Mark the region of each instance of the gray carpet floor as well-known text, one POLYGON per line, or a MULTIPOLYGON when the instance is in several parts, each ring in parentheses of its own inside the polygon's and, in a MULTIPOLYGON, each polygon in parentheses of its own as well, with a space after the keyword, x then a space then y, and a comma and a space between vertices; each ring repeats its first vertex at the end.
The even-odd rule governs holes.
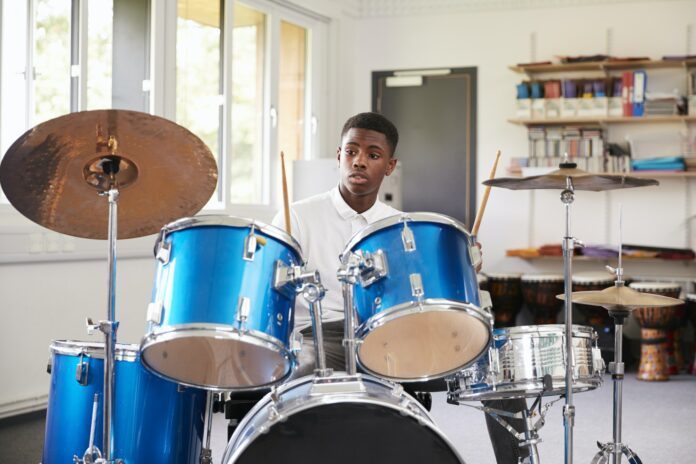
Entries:
MULTIPOLYGON (((644 463, 681 464, 696 462, 696 376, 682 375, 672 377, 668 382, 639 382, 629 373, 624 383, 624 440, 641 458, 644 463)), ((468 464, 489 464, 495 462, 482 413, 472 408, 447 404, 444 393, 435 393, 433 397, 432 419, 448 438, 468 464)), ((574 430, 574 462, 589 463, 597 450, 596 441, 609 441, 612 436, 612 385, 610 377, 606 376, 604 385, 596 390, 575 395, 576 423, 574 430)), ((44 433, 44 417, 38 413, 28 416, 0 421, 0 463, 36 463, 40 462, 44 433)), ((540 433, 542 441, 538 448, 541 461, 545 463, 563 463, 564 449, 564 432, 561 400, 549 409, 546 422, 540 433)), ((219 464, 227 442, 226 422, 222 414, 215 414, 212 443, 214 462, 219 464)))

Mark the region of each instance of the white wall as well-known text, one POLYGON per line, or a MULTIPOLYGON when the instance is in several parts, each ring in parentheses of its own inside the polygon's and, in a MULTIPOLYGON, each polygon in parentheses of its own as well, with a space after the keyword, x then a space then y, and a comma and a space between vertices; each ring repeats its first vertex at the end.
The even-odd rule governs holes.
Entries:
MULTIPOLYGON (((605 29, 613 28, 614 55, 648 55, 652 57, 685 52, 686 24, 696 18, 696 1, 623 4, 618 5, 448 14, 390 19, 355 19, 358 2, 348 2, 348 6, 315 0, 297 2, 333 18, 329 30, 329 81, 325 97, 329 103, 328 120, 324 122, 327 144, 318 155, 333 158, 341 124, 349 115, 370 109, 370 72, 377 70, 456 66, 477 66, 479 75, 478 133, 479 179, 487 178, 497 148, 503 151, 502 167, 513 156, 526 155, 526 129, 505 122, 513 110, 514 85, 520 78, 506 66, 530 60, 529 35, 537 33, 537 59, 549 59, 555 55, 600 53, 605 51, 605 29)), ((74 240, 37 227, 9 212, 0 210, 0 351, 0 417, 45 404, 49 378, 44 369, 51 339, 85 339, 84 318, 90 315, 95 321, 106 317, 106 242, 99 240, 76 248, 85 251, 79 256, 74 255, 74 240), (59 257, 90 260, 55 261, 59 257), (41 251, 28 252, 37 245, 41 251)), ((685 246, 685 210, 692 216, 696 211, 696 187, 692 184, 688 194, 683 180, 673 180, 655 188, 614 193, 578 193, 574 209, 574 234, 588 243, 616 241, 615 218, 616 201, 624 202, 624 241, 669 246, 685 246)), ((504 257, 504 249, 559 241, 563 230, 563 211, 556 192, 514 192, 498 189, 493 191, 479 236, 484 246, 484 270, 532 272, 544 268, 559 268, 561 263, 533 263, 504 257)), ((117 318, 120 322, 119 342, 137 342, 144 333, 145 311, 155 276, 151 251, 152 236, 135 241, 120 241, 117 284, 117 318)), ((694 268, 682 265, 632 264, 626 272, 640 274, 694 276, 694 268)), ((575 268, 589 267, 585 262, 575 268)))
MULTIPOLYGON (((455 67, 476 67, 478 71, 478 180, 487 180, 497 149, 503 150, 497 177, 504 176, 511 157, 527 156, 526 128, 506 122, 514 114, 515 85, 525 77, 509 70, 507 66, 534 60, 551 60, 560 55, 586 55, 607 52, 606 30, 611 29, 611 54, 617 56, 648 56, 657 60, 665 54, 687 54, 687 25, 696 21, 696 1, 628 3, 572 7, 522 9, 502 11, 439 14, 365 19, 358 21, 352 35, 355 45, 353 99, 344 115, 368 109, 371 103, 371 71, 455 67), (536 56, 532 56, 531 35, 536 35, 536 56)), ((610 193, 577 192, 573 209, 573 235, 589 244, 618 242, 618 202, 624 204, 624 242, 679 247, 696 245, 696 224, 692 224, 691 238, 686 234, 686 217, 696 214, 696 187, 693 180, 663 180, 661 186, 610 193)), ((555 191, 517 192, 493 188, 479 235, 484 250, 484 270, 527 272, 561 270, 561 262, 531 262, 505 256, 505 249, 559 243, 564 233, 563 207, 555 191)), ((626 271, 635 275, 680 276, 696 277, 696 268, 677 264, 631 264, 626 271)), ((610 126, 610 138, 622 138, 624 130, 648 130, 644 125, 627 129, 610 126)), ((599 264, 577 263, 575 269, 598 268, 599 264)), ((690 37, 691 54, 696 53, 696 37, 690 37)), ((658 128, 675 131, 684 125, 676 124, 658 128)), ((484 191, 480 185, 479 199, 484 191)))

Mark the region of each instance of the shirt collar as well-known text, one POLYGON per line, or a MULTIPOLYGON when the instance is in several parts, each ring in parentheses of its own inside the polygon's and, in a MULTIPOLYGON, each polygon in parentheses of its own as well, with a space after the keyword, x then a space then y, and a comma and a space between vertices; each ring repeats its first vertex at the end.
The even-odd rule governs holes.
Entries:
POLYGON ((336 210, 343 219, 350 219, 359 216, 363 216, 368 224, 373 222, 381 217, 380 212, 384 205, 378 198, 371 208, 362 213, 358 213, 347 204, 340 193, 338 185, 331 190, 331 200, 336 210))

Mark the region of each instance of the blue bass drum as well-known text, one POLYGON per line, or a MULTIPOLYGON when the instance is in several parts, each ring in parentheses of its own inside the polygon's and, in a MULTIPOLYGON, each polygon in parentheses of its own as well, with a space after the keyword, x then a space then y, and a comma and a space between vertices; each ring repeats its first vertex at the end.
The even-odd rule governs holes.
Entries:
MULTIPOLYGON (((115 352, 115 374, 113 421, 113 441, 112 456, 128 464, 192 464, 199 463, 204 426, 206 394, 204 390, 182 387, 152 374, 141 366, 136 345, 117 344, 115 352)), ((103 408, 104 344, 74 341, 54 341, 50 347, 51 353, 50 369, 51 379, 42 464, 58 464, 72 463, 74 456, 82 461, 90 444, 90 434, 94 418, 94 445, 103 456, 103 408)), ((90 453, 90 459, 100 454, 90 453)))
POLYGON ((281 270, 304 264, 299 244, 280 229, 251 220, 224 216, 210 215, 181 219, 165 226, 160 233, 155 249, 158 262, 151 303, 148 309, 148 330, 141 343, 142 359, 145 365, 159 375, 185 385, 217 390, 264 388, 282 381, 290 375, 296 364, 291 337, 294 326, 295 289, 276 286, 274 280, 281 270))
POLYGON ((378 221, 367 227, 353 237, 342 254, 343 262, 352 254, 372 263, 382 263, 377 271, 362 276, 354 286, 354 300, 358 325, 356 332, 358 340, 357 359, 363 369, 375 375, 397 381, 424 381, 442 377, 469 365, 487 349, 490 342, 492 318, 489 312, 481 306, 475 267, 480 261, 473 239, 461 223, 449 217, 434 213, 408 213, 394 216, 378 221))

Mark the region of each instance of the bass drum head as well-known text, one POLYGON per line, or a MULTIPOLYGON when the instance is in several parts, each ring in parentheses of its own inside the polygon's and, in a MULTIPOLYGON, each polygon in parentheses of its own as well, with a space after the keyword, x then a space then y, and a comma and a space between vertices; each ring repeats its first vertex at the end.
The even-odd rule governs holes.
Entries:
POLYGON ((361 381, 355 382, 341 372, 333 376, 316 391, 313 377, 305 377, 289 384, 290 388, 280 392, 279 401, 274 403, 268 395, 248 414, 231 439, 222 462, 226 464, 253 464, 279 462, 350 464, 384 463, 415 464, 427 463, 459 464, 463 462, 450 443, 434 425, 427 413, 415 400, 393 385, 364 375, 357 376, 361 381))

